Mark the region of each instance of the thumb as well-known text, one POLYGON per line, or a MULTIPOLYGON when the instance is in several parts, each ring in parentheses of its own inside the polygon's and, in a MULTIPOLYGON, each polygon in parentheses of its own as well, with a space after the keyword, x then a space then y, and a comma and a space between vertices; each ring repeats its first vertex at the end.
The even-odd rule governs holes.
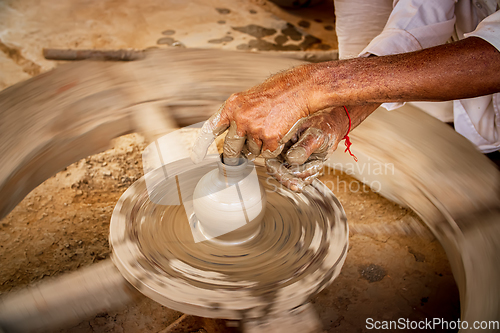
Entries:
POLYGON ((229 122, 222 116, 222 112, 224 108, 225 102, 215 114, 214 114, 206 121, 202 127, 198 136, 195 142, 190 155, 192 161, 196 164, 201 162, 205 158, 207 151, 209 147, 214 141, 216 137, 224 132, 229 126, 229 122))
POLYGON ((286 155, 286 159, 289 164, 304 164, 312 154, 318 150, 325 148, 328 143, 328 137, 324 134, 322 130, 316 128, 310 127, 302 134, 297 142, 287 151, 286 155))

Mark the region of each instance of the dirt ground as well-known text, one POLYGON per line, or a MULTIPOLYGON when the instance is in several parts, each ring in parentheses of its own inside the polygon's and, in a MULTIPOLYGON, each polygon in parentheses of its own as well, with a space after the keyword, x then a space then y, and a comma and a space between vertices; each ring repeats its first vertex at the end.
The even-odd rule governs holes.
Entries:
MULTIPOLYGON (((326 332, 365 332, 367 318, 378 320, 396 320, 401 317, 416 320, 438 317, 451 320, 459 317, 458 293, 445 255, 439 243, 429 235, 413 213, 379 196, 349 176, 333 170, 328 170, 322 178, 343 204, 351 227, 350 246, 347 260, 341 273, 334 283, 313 300, 326 332), (420 236, 413 230, 399 233, 400 225, 413 225, 424 233, 420 236)), ((110 218, 115 204, 123 192, 142 175, 141 151, 146 147, 143 137, 135 133, 116 139, 113 148, 100 154, 88 157, 66 168, 33 190, 0 224, 0 293, 9 292, 94 263, 110 257, 108 239, 110 218)), ((171 310, 145 298, 123 310, 103 314, 60 332, 159 332, 179 317, 181 313, 171 310)))

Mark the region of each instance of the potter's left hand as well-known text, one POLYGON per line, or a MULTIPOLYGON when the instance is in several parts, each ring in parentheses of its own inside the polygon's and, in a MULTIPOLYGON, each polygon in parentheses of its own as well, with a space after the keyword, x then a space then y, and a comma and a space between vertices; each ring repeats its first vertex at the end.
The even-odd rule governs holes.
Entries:
POLYGON ((294 191, 300 192, 316 178, 322 174, 324 161, 327 159, 328 154, 336 149, 340 141, 347 132, 349 124, 345 111, 341 108, 333 108, 333 109, 321 111, 303 119, 295 134, 287 144, 281 155, 275 158, 266 159, 266 166, 269 174, 275 178, 284 185, 294 191))
MULTIPOLYGON (((335 107, 315 113, 303 120, 294 136, 287 144, 281 155, 276 158, 266 159, 266 165, 268 172, 281 183, 293 191, 300 192, 316 178, 322 174, 324 163, 327 159, 329 154, 337 149, 338 144, 345 136, 349 129, 349 119, 343 107, 335 107)), ((347 106, 352 120, 355 120, 351 124, 351 130, 355 127, 378 107, 378 103, 364 106, 347 106)))

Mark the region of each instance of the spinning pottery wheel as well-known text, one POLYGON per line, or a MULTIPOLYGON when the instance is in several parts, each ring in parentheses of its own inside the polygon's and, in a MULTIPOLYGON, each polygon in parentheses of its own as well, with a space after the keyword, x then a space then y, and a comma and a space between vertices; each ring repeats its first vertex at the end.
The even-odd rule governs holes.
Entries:
POLYGON ((193 234, 200 224, 189 208, 195 186, 206 173, 217 168, 218 161, 209 158, 195 166, 188 158, 173 163, 168 166, 168 178, 162 168, 152 171, 132 185, 122 196, 116 206, 111 219, 110 241, 113 251, 113 261, 125 278, 143 294, 170 308, 190 314, 206 317, 233 319, 261 318, 288 312, 305 304, 337 277, 346 257, 348 245, 348 225, 343 208, 331 191, 321 182, 315 181, 300 195, 281 186, 267 174, 262 164, 257 163, 255 168, 259 180, 267 194, 265 214, 255 235, 240 243, 225 243, 214 239, 196 243, 193 234), (163 205, 177 199, 180 205, 163 205))

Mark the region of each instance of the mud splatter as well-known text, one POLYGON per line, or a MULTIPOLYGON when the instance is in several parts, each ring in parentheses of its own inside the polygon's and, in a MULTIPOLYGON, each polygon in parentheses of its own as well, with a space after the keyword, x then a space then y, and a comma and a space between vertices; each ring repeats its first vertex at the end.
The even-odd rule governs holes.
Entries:
POLYGON ((248 13, 253 14, 257 14, 257 11, 252 9, 248 11, 250 12, 248 13))
POLYGON ((162 45, 171 45, 175 42, 175 38, 165 37, 160 39, 157 42, 157 44, 162 45))
POLYGON ((302 49, 297 45, 280 45, 268 42, 260 39, 255 39, 257 40, 252 40, 247 44, 241 44, 237 46, 238 51, 239 50, 248 50, 255 49, 265 51, 299 51, 302 49))
POLYGON ((216 22, 219 24, 224 24, 227 22, 223 20, 220 20, 216 22))
POLYGON ((331 25, 328 25, 324 26, 324 29, 328 31, 333 31, 334 29, 335 28, 331 25))
POLYGON ((284 35, 279 35, 275 37, 275 43, 280 46, 284 44, 288 41, 288 37, 284 35))
POLYGON ((252 36, 258 38, 262 38, 268 36, 274 35, 277 31, 274 29, 270 29, 259 26, 257 25, 252 24, 242 27, 232 27, 233 30, 241 32, 252 36))
POLYGON ((249 41, 248 44, 241 44, 237 46, 237 50, 250 50, 255 49, 263 51, 297 51, 310 49, 315 48, 323 50, 327 50, 331 48, 328 44, 322 44, 320 39, 310 35, 306 35, 304 39, 299 45, 293 44, 283 45, 288 41, 288 37, 284 35, 278 35, 275 39, 275 44, 261 39, 257 39, 249 41))
POLYGON ((253 24, 242 27, 232 27, 233 30, 247 34, 258 39, 249 41, 248 44, 241 44, 237 46, 237 50, 248 50, 255 49, 265 51, 273 50, 274 51, 297 51, 311 49, 314 45, 314 48, 325 50, 330 49, 330 45, 322 44, 322 40, 311 35, 303 35, 294 25, 287 23, 287 25, 281 30, 282 34, 278 34, 274 39, 274 43, 262 39, 265 37, 274 35, 278 32, 274 29, 266 28, 253 24), (285 45, 289 40, 296 41, 300 41, 300 44, 291 44, 285 45))
POLYGON ((164 38, 160 38, 157 42, 158 45, 166 45, 178 47, 185 47, 182 43, 178 41, 173 38, 169 37, 162 37, 164 38))
POLYGON ((303 20, 302 20, 297 24, 301 27, 305 28, 309 28, 310 26, 310 22, 303 20))
POLYGON ((230 36, 226 36, 221 38, 208 40, 208 43, 217 44, 226 43, 224 42, 229 42, 233 41, 234 38, 230 36))
POLYGON ((375 282, 381 281, 386 275, 387 274, 384 268, 380 266, 373 264, 369 264, 371 265, 360 267, 359 272, 362 278, 363 278, 369 281, 370 283, 375 282))
POLYGON ((312 45, 321 43, 322 41, 322 40, 318 38, 311 35, 305 35, 305 37, 303 41, 299 44, 299 47, 304 50, 310 48, 312 45))
POLYGON ((291 40, 298 41, 302 39, 302 34, 297 30, 295 26, 289 23, 288 22, 286 28, 281 30, 282 34, 283 34, 290 37, 291 40))
POLYGON ((240 44, 236 46, 236 49, 239 50, 251 50, 251 46, 250 48, 249 44, 240 44))
POLYGON ((318 23, 322 23, 323 21, 320 19, 317 18, 313 20, 318 23))
POLYGON ((332 49, 332 47, 330 45, 321 43, 322 44, 320 44, 316 47, 320 50, 324 50, 324 51, 332 49))
POLYGON ((229 14, 231 11, 229 9, 225 8, 214 8, 216 9, 218 13, 225 15, 225 14, 229 14))
POLYGON ((175 34, 175 30, 166 30, 162 32, 163 35, 170 36, 175 34))

